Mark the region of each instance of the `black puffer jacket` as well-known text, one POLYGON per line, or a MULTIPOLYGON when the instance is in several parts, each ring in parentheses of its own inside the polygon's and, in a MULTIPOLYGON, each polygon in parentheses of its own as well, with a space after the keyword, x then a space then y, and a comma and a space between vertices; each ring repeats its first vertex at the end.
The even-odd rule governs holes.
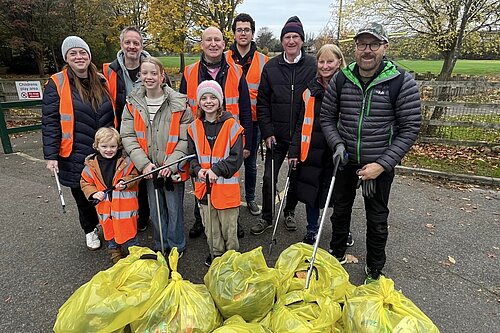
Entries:
POLYGON ((264 66, 258 91, 257 104, 257 118, 262 135, 264 139, 274 135, 278 141, 291 142, 302 103, 302 94, 306 88, 308 83, 314 78, 316 71, 316 63, 314 58, 308 55, 302 50, 303 57, 295 64, 288 64, 284 59, 282 53, 268 61, 264 66))
POLYGON ((315 78, 309 83, 308 88, 314 98, 314 118, 310 144, 307 157, 302 163, 300 160, 301 137, 302 125, 305 114, 305 105, 302 107, 292 143, 290 147, 289 157, 295 157, 299 158, 299 162, 297 166, 297 188, 301 190, 297 192, 297 199, 302 202, 310 205, 314 207, 322 207, 325 203, 329 185, 333 174, 333 167, 332 152, 327 143, 320 125, 320 112, 325 89, 319 82, 320 78, 315 78))
POLYGON ((322 128, 328 143, 333 150, 338 143, 344 143, 349 156, 349 163, 357 164, 378 163, 388 172, 392 171, 409 150, 417 138, 421 123, 421 103, 418 87, 415 81, 409 73, 405 72, 405 76, 396 101, 394 111, 389 96, 389 81, 401 74, 393 63, 389 61, 383 61, 374 79, 365 86, 360 79, 357 66, 354 62, 342 70, 346 78, 340 98, 340 115, 337 106, 338 101, 336 83, 337 74, 332 78, 323 100, 320 117, 322 128))
MULTIPOLYGON (((68 69, 68 75, 71 87, 74 113, 74 137, 72 151, 70 155, 66 158, 59 156, 59 151, 61 140, 61 131, 59 107, 60 99, 54 81, 50 79, 44 90, 42 113, 42 134, 44 158, 47 160, 58 160, 59 176, 62 185, 74 188, 80 188, 80 183, 81 173, 84 167, 85 158, 89 155, 95 152, 92 146, 97 129, 101 127, 107 127, 114 126, 114 113, 112 103, 107 95, 102 105, 95 112, 92 108, 91 105, 82 101, 74 85, 73 73, 68 69)), ((106 80, 102 78, 103 86, 106 80)))

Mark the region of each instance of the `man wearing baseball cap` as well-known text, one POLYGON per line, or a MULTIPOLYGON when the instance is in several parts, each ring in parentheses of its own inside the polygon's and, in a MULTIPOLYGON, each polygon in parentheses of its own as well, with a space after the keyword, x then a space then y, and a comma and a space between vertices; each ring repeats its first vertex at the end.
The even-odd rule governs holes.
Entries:
POLYGON ((330 244, 330 253, 336 257, 340 263, 345 263, 346 243, 350 228, 351 214, 357 187, 361 185, 366 213, 367 230, 366 235, 366 283, 378 280, 386 261, 385 249, 388 236, 388 201, 395 167, 410 149, 418 136, 421 121, 419 88, 410 74, 397 68, 395 64, 385 57, 390 43, 383 25, 376 23, 369 23, 356 33, 354 40, 356 48, 355 53, 355 62, 350 64, 332 78, 326 91, 321 110, 320 119, 323 132, 330 147, 334 152, 333 159, 339 161, 341 167, 337 172, 333 193, 332 236, 330 244))

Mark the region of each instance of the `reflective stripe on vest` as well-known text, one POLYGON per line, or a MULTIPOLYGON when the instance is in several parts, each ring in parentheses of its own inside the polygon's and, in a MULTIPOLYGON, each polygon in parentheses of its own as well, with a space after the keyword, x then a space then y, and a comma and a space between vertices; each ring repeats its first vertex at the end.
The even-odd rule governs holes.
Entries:
MULTIPOLYGON (((242 75, 242 72, 239 66, 229 64, 224 90, 224 96, 225 110, 231 113, 235 119, 239 122, 239 82, 242 75)), ((187 85, 187 93, 188 103, 195 119, 196 118, 197 108, 197 99, 196 92, 199 84, 198 80, 200 61, 186 67, 184 73, 184 79, 187 85)))
MULTIPOLYGON (((243 129, 233 118, 229 118, 224 123, 217 135, 213 149, 211 149, 206 137, 202 121, 198 119, 191 123, 188 129, 188 133, 194 142, 198 160, 202 168, 209 169, 218 162, 228 157, 231 148, 236 142, 239 136, 243 134, 243 129)), ((217 209, 224 209, 238 207, 240 204, 240 196, 239 173, 238 170, 233 176, 227 179, 222 177, 218 177, 216 182, 212 184, 211 201, 212 205, 217 209)), ((205 180, 195 178, 195 194, 198 199, 202 199, 206 193, 206 187, 205 180)))
MULTIPOLYGON (((248 86, 249 90, 251 105, 252 121, 257 121, 256 105, 257 103, 258 88, 260 83, 261 75, 263 68, 265 64, 270 59, 265 55, 259 52, 255 51, 251 64, 248 71, 245 76, 248 86)), ((225 53, 227 62, 232 65, 236 65, 233 58, 233 52, 234 51, 230 50, 225 53)))
POLYGON ((314 119, 314 111, 315 97, 311 95, 310 90, 306 89, 303 94, 303 100, 305 104, 305 109, 304 120, 302 125, 301 136, 301 148, 300 159, 303 163, 306 160, 310 146, 313 127, 314 119))
MULTIPOLYGON (((180 134, 180 127, 181 119, 184 113, 184 110, 172 112, 172 116, 170 121, 168 138, 165 149, 165 161, 169 158, 174 151, 178 142, 180 134)), ((138 108, 134 107, 131 103, 127 103, 127 107, 129 111, 133 116, 134 120, 134 130, 136 135, 137 141, 140 146, 144 151, 147 156, 148 154, 148 149, 146 121, 145 122, 138 108)), ((187 168, 188 167, 184 167, 185 170, 179 172, 182 181, 186 181, 189 177, 189 172, 187 168)))
POLYGON ((116 104, 117 91, 117 73, 113 70, 111 69, 110 64, 111 63, 106 63, 104 64, 103 65, 103 74, 107 80, 109 84, 108 86, 111 97, 115 104, 116 104))
POLYGON ((61 131, 61 141, 59 151, 59 155, 62 157, 68 157, 72 151, 74 135, 74 115, 72 95, 67 69, 66 69, 51 76, 51 78, 55 83, 59 98, 59 108, 61 131))
MULTIPOLYGON (((106 240, 114 239, 118 244, 122 244, 131 239, 137 234, 137 221, 138 209, 137 190, 130 190, 127 188, 121 191, 115 190, 112 191, 112 201, 110 201, 108 196, 96 205, 96 211, 103 229, 104 236, 106 240)), ((92 170, 87 164, 82 172, 82 177, 85 181, 94 185, 98 191, 103 191, 107 188, 101 182, 93 169, 92 170)), ((123 169, 117 169, 113 179, 113 184, 116 185, 119 180, 129 175, 133 171, 134 166, 129 157, 126 157, 124 162, 120 164, 124 165, 123 169)))

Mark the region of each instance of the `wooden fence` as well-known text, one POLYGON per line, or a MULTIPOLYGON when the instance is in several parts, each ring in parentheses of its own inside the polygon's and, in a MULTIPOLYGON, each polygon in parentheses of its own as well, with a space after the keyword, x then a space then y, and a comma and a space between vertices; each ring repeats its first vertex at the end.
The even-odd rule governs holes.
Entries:
MULTIPOLYGON (((424 77, 424 80, 417 80, 423 101, 422 106, 423 125, 419 140, 423 142, 472 146, 500 146, 500 82, 489 82, 481 78, 469 78, 465 81, 456 79, 446 82, 436 81, 429 77, 424 77), (473 102, 479 100, 485 100, 481 103, 473 102)), ((4 108, 4 115, 7 122, 11 126, 23 125, 27 123, 40 121, 40 108, 14 111, 4 108)), ((0 102, 18 101, 14 80, 6 80, 0 79, 0 102)), ((170 78, 175 89, 179 87, 179 77, 174 76, 170 78)), ((26 79, 31 81, 37 80, 44 84, 47 79, 26 79)), ((416 74, 417 79, 422 78, 416 74)))

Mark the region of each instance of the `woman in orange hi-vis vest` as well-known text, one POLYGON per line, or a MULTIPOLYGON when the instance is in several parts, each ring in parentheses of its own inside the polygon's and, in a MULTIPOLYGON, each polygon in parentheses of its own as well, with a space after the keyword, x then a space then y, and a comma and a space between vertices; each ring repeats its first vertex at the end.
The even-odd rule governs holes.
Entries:
POLYGON ((95 152, 92 146, 96 131, 101 127, 110 127, 115 125, 115 118, 113 104, 109 94, 105 78, 97 72, 97 68, 91 61, 91 55, 90 48, 84 40, 76 36, 69 36, 62 43, 62 55, 67 64, 62 71, 51 76, 45 87, 43 99, 42 114, 42 133, 44 157, 47 162, 47 168, 52 172, 57 172, 62 185, 70 187, 78 208, 80 224, 86 235, 86 246, 91 250, 96 250, 101 246, 96 227, 99 222, 95 208, 86 198, 80 187, 80 179, 86 157, 95 152))
MULTIPOLYGON (((306 233, 303 242, 310 244, 314 244, 318 230, 318 222, 320 210, 324 205, 333 173, 333 154, 328 145, 321 129, 319 115, 324 92, 334 74, 346 65, 342 52, 336 45, 326 44, 321 47, 316 56, 317 62, 317 76, 308 84, 308 88, 303 93, 303 105, 289 154, 297 160, 297 188, 302 189, 296 193, 298 200, 305 203, 306 207, 307 222, 306 233)), ((351 237, 349 246, 354 245, 351 237)))
POLYGON ((190 173, 195 179, 195 195, 201 204, 202 220, 209 244, 212 248, 205 262, 208 267, 212 264, 212 254, 216 257, 221 255, 228 250, 239 250, 239 243, 237 235, 237 223, 239 212, 240 200, 239 169, 243 162, 243 129, 229 112, 223 111, 223 92, 219 84, 214 79, 201 82, 197 89, 197 99, 199 107, 197 113, 197 119, 189 126, 188 131, 189 154, 195 153, 197 158, 190 161, 190 173), (211 184, 211 191, 210 202, 207 201, 206 177, 211 184))
POLYGON ((104 238, 108 241, 108 248, 113 264, 127 254, 130 246, 138 245, 137 236, 138 199, 137 194, 138 184, 134 182, 125 187, 122 183, 138 176, 138 172, 128 156, 122 154, 121 139, 117 130, 113 128, 101 128, 96 132, 94 147, 98 153, 86 157, 85 165, 80 183, 83 192, 88 199, 95 202, 99 220, 103 229, 104 238))
MULTIPOLYGON (((122 122, 120 132, 125 150, 138 170, 144 174, 149 172, 158 167, 175 161, 187 155, 188 146, 187 139, 187 127, 193 120, 193 116, 187 104, 186 96, 175 91, 164 82, 164 69, 162 64, 157 58, 149 57, 142 60, 139 73, 142 84, 129 94, 122 116, 122 122)), ((186 245, 184 233, 183 200, 185 189, 185 182, 189 177, 186 164, 182 163, 173 165, 158 172, 160 178, 165 179, 165 186, 155 189, 155 182, 152 176, 146 176, 151 218, 154 230, 154 250, 169 253, 175 246, 181 255, 185 249, 186 245), (158 193, 158 207, 155 201, 158 193), (160 238, 160 229, 163 234, 160 238)))

